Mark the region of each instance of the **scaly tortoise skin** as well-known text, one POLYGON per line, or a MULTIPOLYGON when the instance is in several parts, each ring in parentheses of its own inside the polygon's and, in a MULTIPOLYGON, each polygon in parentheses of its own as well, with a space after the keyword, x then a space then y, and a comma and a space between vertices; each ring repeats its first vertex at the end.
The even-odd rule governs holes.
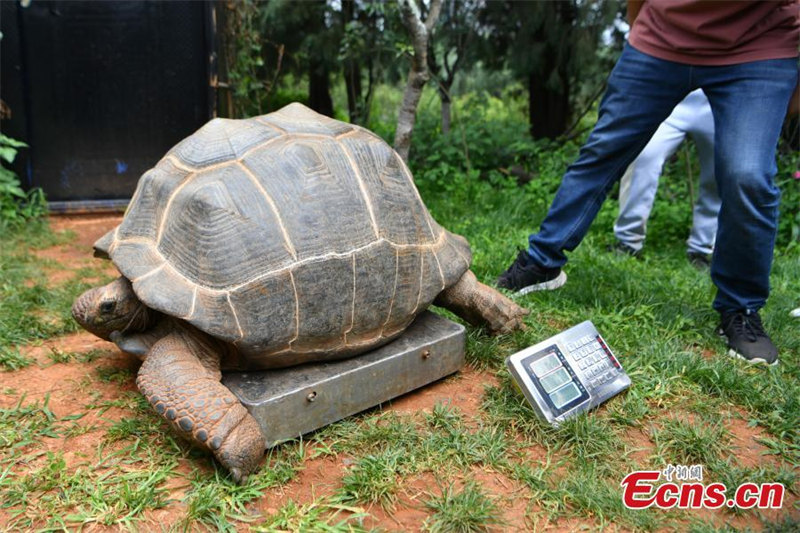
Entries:
POLYGON ((434 300, 474 324, 484 324, 494 333, 520 328, 525 310, 476 280, 469 268, 472 253, 466 240, 440 227, 426 209, 404 162, 384 141, 367 130, 322 116, 297 103, 276 112, 245 120, 214 119, 172 149, 155 167, 143 175, 122 223, 95 244, 95 255, 110 258, 123 276, 111 284, 90 290, 76 300, 72 313, 84 328, 145 359, 136 382, 150 402, 180 432, 211 451, 240 481, 257 465, 265 446, 256 422, 220 382, 222 369, 263 369, 348 357, 373 349, 394 339, 434 300))

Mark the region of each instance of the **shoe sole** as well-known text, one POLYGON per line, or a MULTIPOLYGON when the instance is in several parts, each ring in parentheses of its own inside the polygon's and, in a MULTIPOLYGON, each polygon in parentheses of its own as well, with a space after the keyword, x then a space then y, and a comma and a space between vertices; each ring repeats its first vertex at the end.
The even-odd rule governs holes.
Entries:
POLYGON ((515 294, 519 296, 525 295, 534 292, 548 290, 553 290, 559 288, 565 284, 567 280, 566 272, 562 271, 557 277, 551 280, 537 284, 531 285, 518 290, 515 294))
POLYGON ((728 356, 741 360, 750 364, 763 364, 769 366, 776 366, 780 360, 778 359, 771 363, 768 363, 765 359, 761 358, 755 358, 749 359, 743 356, 733 349, 729 349, 727 353, 728 356))
MULTIPOLYGON (((758 358, 748 359, 732 348, 729 348, 727 355, 733 358, 746 362, 750 364, 763 364, 769 366, 775 366, 779 363, 779 359, 777 359, 772 363, 767 362, 764 358, 758 358)), ((724 339, 728 342, 728 337, 724 333, 721 328, 718 328, 717 333, 720 337, 724 339)))

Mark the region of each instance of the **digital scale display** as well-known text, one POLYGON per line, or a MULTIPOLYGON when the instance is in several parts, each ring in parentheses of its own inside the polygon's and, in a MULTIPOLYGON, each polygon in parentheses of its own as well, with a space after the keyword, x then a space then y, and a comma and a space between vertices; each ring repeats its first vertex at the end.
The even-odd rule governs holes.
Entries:
POLYGON ((533 382, 554 413, 559 415, 589 398, 588 394, 556 345, 551 345, 544 350, 523 359, 522 365, 528 372, 533 382))
POLYGON ((507 358, 506 363, 512 376, 539 416, 556 425, 568 417, 596 406, 630 386, 630 379, 591 322, 586 321, 536 345, 525 349, 507 358))

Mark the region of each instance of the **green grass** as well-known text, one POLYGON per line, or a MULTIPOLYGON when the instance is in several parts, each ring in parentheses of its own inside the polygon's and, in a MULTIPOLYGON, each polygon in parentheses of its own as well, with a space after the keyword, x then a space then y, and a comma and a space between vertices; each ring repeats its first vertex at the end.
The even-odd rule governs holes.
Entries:
POLYGON ((658 428, 654 428, 651 437, 655 444, 658 455, 666 463, 688 465, 697 464, 708 465, 719 459, 725 450, 729 449, 730 437, 721 422, 714 423, 707 420, 702 420, 691 422, 685 420, 668 418, 658 428))
POLYGON ((59 435, 55 425, 57 418, 48 406, 49 400, 47 395, 41 405, 37 401, 24 406, 25 394, 19 398, 16 405, 11 408, 0 408, 0 452, 4 452, 4 456, 0 456, 0 466, 10 459, 4 457, 13 457, 13 452, 36 442, 43 437, 54 437, 59 435))
POLYGON ((0 368, 6 371, 14 371, 29 366, 34 362, 32 358, 22 355, 17 348, 0 347, 0 368))
POLYGON ((293 532, 324 533, 358 533, 370 531, 362 526, 362 520, 368 516, 362 508, 343 505, 321 499, 309 504, 299 504, 291 500, 282 507, 273 515, 268 517, 265 521, 250 528, 253 532, 264 533, 293 532))
POLYGON ((215 468, 213 473, 196 471, 190 480, 190 485, 183 502, 187 510, 181 521, 182 527, 189 529, 199 524, 215 531, 235 531, 238 527, 235 522, 251 524, 259 517, 250 513, 246 505, 261 497, 269 489, 285 485, 299 472, 305 448, 300 444, 287 444, 279 450, 270 452, 262 465, 260 470, 249 477, 244 484, 238 485, 225 473, 215 468))
POLYGON ((398 479, 402 469, 403 457, 395 449, 378 455, 369 455, 362 457, 350 467, 343 479, 338 498, 343 503, 351 502, 369 504, 379 504, 386 508, 390 508, 396 503, 399 486, 398 479))
POLYGON ((452 485, 443 488, 440 494, 430 494, 424 505, 433 513, 424 523, 423 528, 428 531, 437 533, 451 532, 464 533, 485 531, 491 526, 502 526, 502 521, 499 517, 498 508, 495 501, 487 495, 475 481, 468 481, 462 488, 457 489, 452 485))

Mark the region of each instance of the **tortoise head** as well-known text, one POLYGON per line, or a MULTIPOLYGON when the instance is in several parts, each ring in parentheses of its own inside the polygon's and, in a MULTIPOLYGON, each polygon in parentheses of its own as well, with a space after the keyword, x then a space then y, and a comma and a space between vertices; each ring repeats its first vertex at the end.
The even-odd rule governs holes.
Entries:
POLYGON ((77 298, 72 307, 72 314, 75 320, 86 330, 106 340, 110 340, 110 335, 116 331, 120 333, 142 331, 149 327, 153 313, 137 298, 128 279, 121 277, 106 285, 90 289, 77 298))

